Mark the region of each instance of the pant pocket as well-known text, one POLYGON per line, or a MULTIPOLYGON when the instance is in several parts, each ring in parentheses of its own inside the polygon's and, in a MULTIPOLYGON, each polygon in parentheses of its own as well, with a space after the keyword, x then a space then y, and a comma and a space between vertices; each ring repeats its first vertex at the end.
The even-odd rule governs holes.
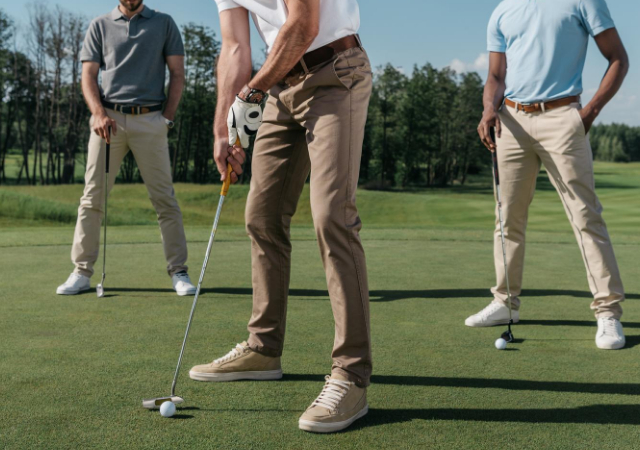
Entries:
POLYGON ((586 137, 586 130, 583 122, 579 112, 581 108, 577 106, 571 106, 572 115, 573 114, 577 121, 578 130, 581 131, 582 135, 586 137))
POLYGON ((344 54, 338 55, 333 64, 333 72, 340 84, 350 91, 356 82, 372 76, 371 66, 365 53, 361 56, 357 55, 347 54, 349 50, 344 54))

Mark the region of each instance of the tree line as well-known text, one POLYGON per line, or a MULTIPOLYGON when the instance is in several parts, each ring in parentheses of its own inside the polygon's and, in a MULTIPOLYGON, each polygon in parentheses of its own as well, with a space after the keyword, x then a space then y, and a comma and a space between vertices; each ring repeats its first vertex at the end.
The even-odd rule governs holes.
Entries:
MULTIPOLYGON (((39 1, 27 4, 27 22, 20 35, 13 21, 0 8, 0 183, 42 185, 82 182, 89 131, 88 121, 90 114, 83 100, 80 84, 81 64, 79 57, 89 18, 39 1)), ((374 84, 366 127, 360 176, 360 185, 375 189, 415 186, 446 186, 465 183, 470 175, 487 166, 487 156, 477 137, 476 127, 482 112, 482 80, 477 73, 458 74, 449 68, 439 69, 427 64, 407 74, 388 64, 374 72, 374 84)), ((174 130, 169 133, 173 177, 176 182, 211 183, 219 180, 211 156, 213 140, 212 126, 217 96, 215 67, 221 44, 211 28, 191 23, 181 26, 185 48, 185 87, 174 130)), ((591 136, 595 158, 608 161, 640 161, 640 128, 614 124, 593 126, 591 136)), ((119 176, 119 182, 137 182, 142 180, 130 153, 123 163, 119 176)), ((250 164, 246 164, 243 183, 250 179, 250 164)))

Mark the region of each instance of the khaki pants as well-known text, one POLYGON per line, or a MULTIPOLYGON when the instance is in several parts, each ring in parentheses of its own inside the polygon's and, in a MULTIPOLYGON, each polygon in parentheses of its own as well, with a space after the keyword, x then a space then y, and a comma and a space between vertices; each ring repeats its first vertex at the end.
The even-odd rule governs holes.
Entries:
MULTIPOLYGON (((171 276, 179 271, 186 270, 187 248, 181 212, 175 197, 172 182, 167 135, 167 127, 160 112, 138 115, 126 115, 107 109, 107 114, 117 122, 117 135, 111 135, 109 191, 112 189, 122 161, 130 149, 133 153, 149 194, 150 199, 156 211, 161 231, 168 272, 171 276)), ((105 141, 92 131, 88 147, 84 194, 81 199, 71 255, 72 262, 76 265, 75 273, 89 277, 94 273, 93 267, 99 255, 100 235, 100 227, 104 209, 105 155, 105 141)))
POLYGON ((310 173, 311 204, 313 219, 325 272, 335 323, 335 334, 332 372, 340 373, 361 386, 368 386, 372 367, 369 322, 369 300, 365 257, 359 234, 361 223, 356 206, 356 192, 366 117, 372 85, 371 69, 365 52, 357 47, 338 55, 335 60, 314 69, 294 86, 278 85, 272 89, 264 113, 264 120, 255 143, 252 166, 252 180, 246 211, 246 226, 252 241, 253 312, 248 328, 250 333, 249 344, 254 350, 267 355, 279 356, 283 349, 291 259, 290 224, 305 182, 310 173))
MULTIPOLYGON (((613 249, 602 214, 602 207, 595 193, 592 151, 579 114, 578 103, 544 112, 532 113, 519 112, 505 105, 500 112, 502 124, 502 137, 497 140, 499 165, 510 285, 515 309, 519 309, 522 284, 525 249, 525 231, 527 223, 529 205, 533 199, 537 177, 541 164, 545 166, 550 180, 559 195, 578 242, 586 268, 589 286, 594 298, 591 308, 597 317, 611 317, 620 318, 622 311, 620 304, 624 299, 624 291, 613 249)), ((496 229, 494 235, 494 255, 497 278, 497 284, 492 290, 496 298, 506 303, 507 297, 499 223, 496 209, 496 229)))

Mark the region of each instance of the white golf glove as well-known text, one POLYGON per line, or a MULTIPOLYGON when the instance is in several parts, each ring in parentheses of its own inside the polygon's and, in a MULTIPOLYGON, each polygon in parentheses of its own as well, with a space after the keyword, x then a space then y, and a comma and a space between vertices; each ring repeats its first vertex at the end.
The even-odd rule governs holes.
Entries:
POLYGON ((259 104, 246 102, 237 97, 235 101, 232 105, 229 111, 227 121, 229 136, 229 145, 234 145, 239 137, 242 148, 247 149, 250 144, 250 137, 256 134, 262 122, 262 110, 259 104))

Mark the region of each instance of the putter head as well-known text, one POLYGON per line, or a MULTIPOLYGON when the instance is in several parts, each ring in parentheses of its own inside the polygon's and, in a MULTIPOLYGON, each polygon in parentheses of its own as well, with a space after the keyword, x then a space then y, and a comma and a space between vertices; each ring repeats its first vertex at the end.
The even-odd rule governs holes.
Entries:
POLYGON ((104 287, 105 275, 103 272, 101 281, 98 285, 97 283, 96 289, 97 297, 100 298, 104 297, 104 287))
POLYGON ((508 343, 510 343, 514 341, 515 339, 511 331, 512 330, 506 330, 501 336, 501 338, 505 340, 508 343))
POLYGON ((148 399, 143 399, 142 404, 143 408, 151 410, 155 410, 160 409, 161 404, 168 401, 173 402, 176 406, 180 404, 184 403, 184 398, 177 396, 170 396, 168 397, 164 397, 148 399))

